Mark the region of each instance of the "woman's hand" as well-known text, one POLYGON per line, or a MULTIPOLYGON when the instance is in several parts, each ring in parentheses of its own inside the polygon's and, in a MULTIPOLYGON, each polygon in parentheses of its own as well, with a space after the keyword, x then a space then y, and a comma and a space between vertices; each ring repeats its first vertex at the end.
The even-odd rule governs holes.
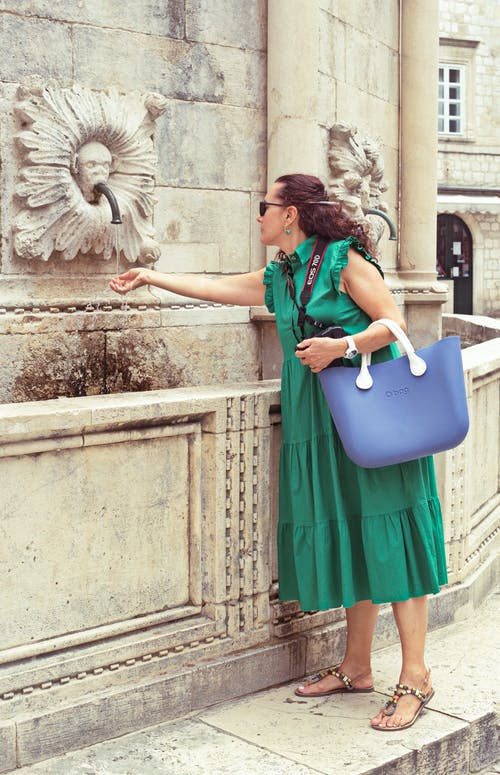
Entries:
POLYGON ((120 294, 124 294, 129 292, 149 283, 149 279, 148 270, 143 268, 133 268, 119 276, 110 280, 109 285, 112 290, 120 294))
POLYGON ((333 360, 342 357, 346 351, 347 343, 345 338, 337 339, 323 337, 325 338, 312 338, 306 339, 299 343, 296 348, 295 354, 300 360, 303 366, 307 366, 315 373, 319 372, 330 365, 333 360))

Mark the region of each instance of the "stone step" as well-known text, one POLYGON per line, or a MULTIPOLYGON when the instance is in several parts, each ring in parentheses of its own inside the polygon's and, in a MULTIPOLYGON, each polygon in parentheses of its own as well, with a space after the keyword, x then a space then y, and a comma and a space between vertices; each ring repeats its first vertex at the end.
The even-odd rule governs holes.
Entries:
POLYGON ((392 645, 374 652, 373 662, 376 691, 369 694, 341 695, 305 700, 292 694, 296 683, 280 686, 224 703, 180 719, 16 770, 21 775, 287 775, 415 775, 463 775, 480 772, 484 775, 500 772, 496 718, 498 667, 500 596, 499 592, 489 596, 467 620, 430 632, 428 638, 427 657, 436 694, 415 725, 406 731, 383 733, 371 730, 366 721, 377 712, 398 677, 400 655, 398 645, 392 645))

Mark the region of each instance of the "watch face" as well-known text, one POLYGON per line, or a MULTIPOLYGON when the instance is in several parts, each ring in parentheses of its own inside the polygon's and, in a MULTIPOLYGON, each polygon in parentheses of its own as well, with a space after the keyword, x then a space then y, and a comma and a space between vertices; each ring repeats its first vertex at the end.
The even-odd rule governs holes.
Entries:
POLYGON ((355 343, 351 336, 346 337, 347 341, 347 348, 343 358, 351 359, 355 357, 358 353, 355 343))

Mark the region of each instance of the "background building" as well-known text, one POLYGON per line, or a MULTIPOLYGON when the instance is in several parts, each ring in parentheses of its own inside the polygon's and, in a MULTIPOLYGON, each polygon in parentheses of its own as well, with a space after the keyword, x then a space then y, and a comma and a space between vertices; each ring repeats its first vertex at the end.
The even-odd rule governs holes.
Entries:
POLYGON ((500 86, 498 75, 500 64, 500 4, 487 0, 439 0, 439 116, 437 261, 438 275, 449 288, 449 297, 445 309, 454 313, 500 316, 500 86))

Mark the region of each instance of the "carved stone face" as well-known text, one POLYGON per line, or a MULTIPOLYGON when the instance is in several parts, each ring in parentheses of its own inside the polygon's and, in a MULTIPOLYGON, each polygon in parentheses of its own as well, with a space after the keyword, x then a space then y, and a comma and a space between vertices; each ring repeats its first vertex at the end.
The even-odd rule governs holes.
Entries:
POLYGON ((110 174, 112 159, 111 153, 106 146, 99 142, 91 141, 81 146, 77 155, 75 179, 79 186, 85 199, 89 202, 95 201, 96 197, 94 190, 95 185, 101 182, 106 183, 110 174))
POLYGON ((73 261, 79 254, 108 261, 114 256, 129 263, 150 264, 159 257, 159 244, 155 241, 152 221, 157 160, 153 142, 154 120, 165 111, 168 102, 161 94, 134 92, 122 96, 112 88, 107 92, 98 92, 76 84, 69 88, 62 88, 53 83, 45 86, 42 79, 34 78, 32 86, 19 87, 15 110, 22 128, 16 135, 22 154, 16 190, 17 196, 24 201, 13 222, 14 249, 18 258, 48 261, 54 253, 54 261, 73 261), (110 221, 108 204, 94 189, 99 182, 109 184, 119 203, 126 228, 117 229, 110 221))

